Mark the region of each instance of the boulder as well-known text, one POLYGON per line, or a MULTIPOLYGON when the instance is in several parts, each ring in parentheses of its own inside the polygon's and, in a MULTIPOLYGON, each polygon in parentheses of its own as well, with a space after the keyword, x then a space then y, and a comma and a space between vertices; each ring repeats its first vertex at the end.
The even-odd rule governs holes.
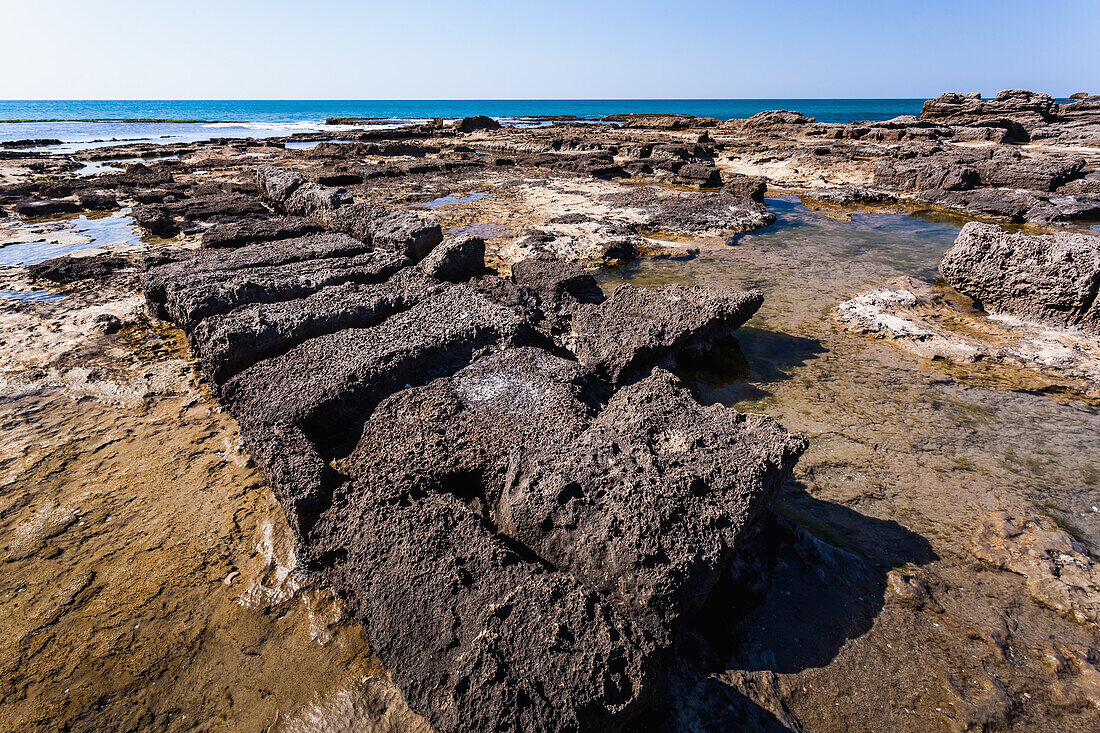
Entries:
POLYGON ((538 307, 547 320, 552 331, 559 332, 567 329, 575 307, 582 303, 595 304, 604 301, 604 295, 593 275, 575 263, 563 261, 551 255, 541 254, 517 262, 512 267, 511 275, 515 284, 533 291, 537 299, 538 307))
POLYGON ((680 352, 704 353, 721 339, 727 338, 756 312, 764 299, 758 290, 745 291, 729 288, 690 288, 679 285, 667 285, 655 290, 646 290, 625 284, 619 286, 606 301, 598 304, 580 304, 574 310, 568 342, 581 364, 600 377, 618 385, 656 366, 672 366, 680 352))
POLYGON ((453 126, 456 131, 461 132, 470 132, 482 130, 496 130, 501 128, 500 123, 494 119, 490 117, 482 115, 465 117, 455 122, 453 126))
POLYGON ((407 210, 393 210, 372 220, 369 230, 371 240, 376 246, 390 248, 414 261, 422 260, 443 238, 441 227, 436 221, 424 215, 407 210))
POLYGON ((705 187, 720 187, 722 183, 721 174, 715 166, 707 163, 687 163, 679 168, 674 179, 677 183, 705 187))
POLYGON ((118 208, 118 203, 114 194, 108 191, 98 190, 85 190, 78 192, 77 197, 80 207, 85 210, 98 211, 112 210, 118 208))
POLYGON ((352 198, 344 189, 307 182, 296 187, 293 192, 282 204, 283 210, 288 214, 301 217, 307 217, 323 222, 328 213, 346 204, 352 203, 352 198))
POLYGON ((418 265, 422 270, 436 279, 455 283, 462 282, 481 275, 485 270, 485 243, 482 238, 470 235, 460 235, 446 238, 429 253, 418 265))
POLYGON ((768 183, 767 178, 760 176, 751 176, 735 173, 728 177, 722 189, 722 194, 737 198, 746 198, 763 203, 768 183))
POLYGON ((176 221, 158 204, 142 204, 132 208, 131 215, 136 223, 154 236, 167 237, 177 234, 179 230, 176 221))
POLYGON ((653 613, 668 627, 701 608, 760 515, 766 510, 806 444, 803 438, 790 435, 772 419, 761 415, 745 415, 719 405, 702 407, 673 375, 660 369, 641 381, 618 391, 585 431, 571 441, 558 440, 540 449, 529 450, 514 461, 492 517, 498 528, 556 567, 564 568, 643 618, 653 613))
POLYGON ((306 179, 299 174, 272 166, 259 166, 256 172, 256 181, 262 195, 277 205, 283 205, 302 184, 306 183, 306 179))
POLYGON ((945 254, 940 266, 941 273, 953 287, 976 300, 988 311, 1041 322, 1060 327, 1070 327, 1100 334, 1100 305, 1097 301, 1097 293, 1100 288, 1100 237, 1083 233, 1064 233, 1034 236, 1008 233, 994 225, 971 222, 964 226, 951 249, 945 254))
POLYGON ((653 708, 661 678, 661 649, 643 627, 569 573, 549 569, 492 532, 480 515, 455 494, 435 490, 407 492, 405 484, 377 476, 369 476, 341 487, 341 501, 324 515, 310 536, 318 552, 340 559, 324 577, 347 599, 353 614, 362 622, 368 643, 389 670, 411 708, 421 713, 437 731, 622 731, 637 728, 653 708))

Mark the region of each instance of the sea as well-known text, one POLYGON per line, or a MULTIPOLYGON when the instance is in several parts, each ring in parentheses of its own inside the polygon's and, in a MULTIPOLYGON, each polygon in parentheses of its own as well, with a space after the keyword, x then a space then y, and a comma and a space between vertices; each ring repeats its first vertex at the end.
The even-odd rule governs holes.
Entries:
POLYGON ((749 117, 761 111, 780 109, 798 111, 821 122, 846 122, 887 119, 920 112, 924 99, 586 99, 582 100, 112 100, 0 100, 0 143, 28 139, 46 139, 63 141, 41 149, 61 153, 128 142, 179 143, 213 138, 248 137, 281 137, 303 132, 343 131, 349 127, 325 124, 331 118, 367 118, 380 127, 436 118, 451 119, 484 114, 508 123, 524 124, 538 118, 570 116, 596 121, 611 115, 634 113, 667 114, 674 113, 725 119, 749 117))

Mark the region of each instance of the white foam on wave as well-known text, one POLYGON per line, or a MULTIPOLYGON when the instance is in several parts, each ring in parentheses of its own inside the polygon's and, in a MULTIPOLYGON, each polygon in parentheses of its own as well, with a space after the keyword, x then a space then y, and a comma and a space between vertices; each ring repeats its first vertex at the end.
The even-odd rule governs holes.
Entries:
POLYGON ((365 128, 377 128, 388 129, 407 125, 427 123, 427 119, 414 119, 392 118, 385 120, 379 120, 363 125, 331 125, 321 121, 271 122, 257 122, 253 121, 204 123, 203 128, 231 128, 261 131, 269 131, 286 132, 290 134, 305 132, 346 132, 358 130, 365 128))

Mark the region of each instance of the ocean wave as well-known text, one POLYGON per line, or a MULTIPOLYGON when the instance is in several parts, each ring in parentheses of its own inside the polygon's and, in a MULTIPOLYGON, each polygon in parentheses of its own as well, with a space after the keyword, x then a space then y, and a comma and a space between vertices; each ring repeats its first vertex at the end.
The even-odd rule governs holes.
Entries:
POLYGON ((203 128, 229 128, 273 132, 285 132, 289 134, 304 132, 340 132, 353 131, 367 127, 389 128, 411 124, 421 124, 428 121, 419 119, 395 119, 379 120, 368 125, 331 125, 322 120, 312 121, 278 122, 260 122, 252 121, 203 123, 203 128))

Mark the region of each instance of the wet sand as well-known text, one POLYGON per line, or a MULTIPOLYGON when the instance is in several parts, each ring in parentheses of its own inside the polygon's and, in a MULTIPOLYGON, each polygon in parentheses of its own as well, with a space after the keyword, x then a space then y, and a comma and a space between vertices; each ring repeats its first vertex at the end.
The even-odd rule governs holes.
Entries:
POLYGON ((222 414, 206 388, 197 383, 179 333, 146 320, 132 292, 72 292, 66 299, 40 303, 10 301, 0 304, 0 355, 4 393, 0 402, 0 534, 5 538, 0 586, 0 728, 7 730, 328 730, 331 719, 346 720, 355 729, 386 724, 394 715, 415 726, 400 697, 365 645, 360 627, 347 622, 332 594, 299 582, 291 536, 279 506, 239 446, 234 422, 222 414), (118 313, 128 325, 116 335, 90 335, 81 318, 107 310, 118 313))

